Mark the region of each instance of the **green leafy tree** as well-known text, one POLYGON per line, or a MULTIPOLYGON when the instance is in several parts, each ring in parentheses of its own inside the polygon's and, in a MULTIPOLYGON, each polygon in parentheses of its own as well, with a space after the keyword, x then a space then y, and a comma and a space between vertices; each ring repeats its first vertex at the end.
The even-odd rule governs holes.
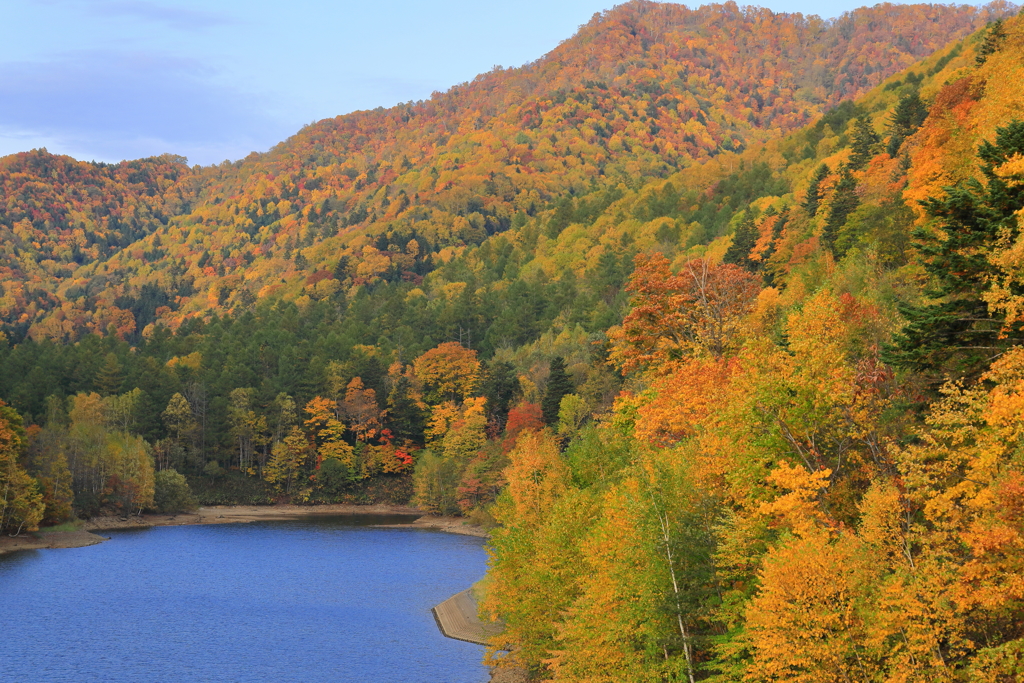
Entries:
POLYGON ((255 473, 255 465, 257 461, 255 457, 256 449, 266 441, 267 422, 265 417, 257 414, 253 407, 255 395, 255 390, 251 388, 236 388, 229 395, 229 404, 227 410, 227 415, 231 433, 237 443, 239 468, 241 472, 255 473))
POLYGON ((165 469, 155 474, 154 481, 154 506, 157 511, 164 514, 171 514, 195 510, 198 506, 198 502, 192 493, 185 477, 173 469, 165 469))
POLYGON ((20 415, 0 400, 0 531, 12 531, 15 535, 24 530, 35 531, 44 515, 44 506, 43 495, 39 492, 37 483, 20 464, 20 459, 25 447, 25 433, 20 415))
POLYGON ((453 515, 459 513, 457 489, 460 480, 461 462, 457 459, 438 456, 429 450, 423 450, 418 456, 414 473, 414 504, 419 508, 438 515, 453 515))
POLYGON ((176 393, 171 397, 163 414, 164 421, 176 444, 181 444, 197 427, 190 404, 181 393, 176 393))

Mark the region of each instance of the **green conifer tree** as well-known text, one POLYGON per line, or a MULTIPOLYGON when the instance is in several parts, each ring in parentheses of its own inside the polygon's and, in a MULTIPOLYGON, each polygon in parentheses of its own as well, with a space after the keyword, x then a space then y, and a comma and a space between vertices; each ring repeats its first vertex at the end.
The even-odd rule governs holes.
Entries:
POLYGON ((734 264, 751 271, 757 270, 757 264, 750 259, 750 253, 758 239, 759 235, 754 222, 754 215, 748 211, 744 218, 737 227, 733 236, 732 243, 723 258, 723 262, 734 264))
POLYGON ((1006 36, 1002 20, 998 19, 990 25, 985 38, 977 53, 976 62, 979 66, 985 63, 990 55, 994 53, 998 50, 1006 36))
POLYGON ((784 228, 789 220, 789 208, 784 208, 772 227, 772 236, 770 241, 761 256, 761 261, 759 265, 766 286, 773 286, 776 275, 775 269, 769 260, 775 252, 784 228))
POLYGON ((396 437, 412 440, 422 443, 425 420, 424 412, 413 398, 409 379, 399 374, 387 397, 387 405, 388 427, 396 437))
POLYGON ((558 417, 561 400, 565 395, 572 393, 573 387, 571 379, 566 371, 566 366, 564 358, 555 356, 550 363, 550 372, 544 396, 541 405, 544 422, 549 425, 554 425, 558 423, 558 417))
POLYGON ((865 115, 858 117, 854 125, 852 152, 849 163, 850 170, 857 170, 866 166, 876 153, 876 148, 881 139, 874 130, 870 122, 865 115))
POLYGON ((95 385, 99 394, 105 397, 115 395, 119 392, 124 379, 121 366, 115 353, 108 353, 105 358, 104 363, 98 370, 95 380, 95 385))
POLYGON ((831 170, 827 164, 821 164, 816 170, 810 186, 807 192, 807 196, 802 206, 807 212, 809 216, 813 218, 816 214, 823 196, 823 192, 821 186, 827 177, 831 174, 831 170))
POLYGON ((822 236, 823 241, 826 247, 833 251, 837 257, 841 257, 842 253, 836 253, 836 240, 842 227, 846 224, 848 216, 860 205, 860 200, 856 192, 857 184, 849 166, 844 166, 839 169, 840 179, 836 186, 829 213, 822 236))
POLYGON ((915 132, 924 121, 927 116, 928 111, 916 90, 901 97, 891 116, 889 124, 889 140, 887 144, 887 151, 890 157, 895 158, 905 139, 915 132))
POLYGON ((482 393, 487 399, 487 408, 489 417, 499 428, 503 428, 507 418, 509 410, 518 391, 519 385, 514 366, 506 361, 492 361, 486 369, 485 376, 481 389, 482 393))
POLYGON ((985 182, 972 178, 946 190, 945 196, 927 199, 922 203, 929 216, 939 219, 941 230, 919 228, 914 234, 924 267, 932 279, 924 294, 938 303, 899 306, 908 323, 885 353, 889 363, 930 374, 933 382, 942 382, 947 377, 975 377, 988 366, 992 358, 1009 346, 1024 342, 1021 333, 1003 336, 1001 320, 992 315, 981 296, 987 286, 992 269, 988 257, 997 240, 1015 240, 1020 230, 1014 213, 1024 208, 1024 187, 996 175, 994 170, 1014 155, 1024 153, 1024 121, 1015 121, 997 130, 995 143, 984 141, 977 152, 985 182))

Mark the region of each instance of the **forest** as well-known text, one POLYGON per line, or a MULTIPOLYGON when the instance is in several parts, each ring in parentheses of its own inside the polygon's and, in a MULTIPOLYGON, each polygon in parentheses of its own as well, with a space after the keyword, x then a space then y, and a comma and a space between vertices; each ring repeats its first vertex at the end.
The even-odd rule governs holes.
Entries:
POLYGON ((487 651, 493 665, 526 668, 536 681, 1016 681, 1024 676, 1024 35, 1015 6, 875 5, 830 21, 726 4, 699 8, 635 1, 598 15, 552 53, 519 69, 496 70, 426 101, 319 121, 265 154, 205 169, 173 155, 111 165, 84 163, 38 150, 0 159, 0 491, 0 527, 12 534, 80 517, 227 503, 410 502, 432 513, 464 516, 491 530, 485 611, 507 627, 487 651))

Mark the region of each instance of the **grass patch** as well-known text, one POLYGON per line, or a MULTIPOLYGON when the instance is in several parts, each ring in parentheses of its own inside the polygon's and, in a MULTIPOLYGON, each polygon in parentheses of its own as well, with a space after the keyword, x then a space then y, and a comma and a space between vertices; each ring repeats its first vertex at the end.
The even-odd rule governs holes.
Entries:
POLYGON ((54 533, 77 531, 84 525, 84 520, 77 519, 53 526, 40 528, 36 533, 42 535, 54 533))
POLYGON ((485 575, 482 579, 473 584, 470 589, 472 594, 478 605, 483 603, 490 588, 492 582, 489 576, 485 575))

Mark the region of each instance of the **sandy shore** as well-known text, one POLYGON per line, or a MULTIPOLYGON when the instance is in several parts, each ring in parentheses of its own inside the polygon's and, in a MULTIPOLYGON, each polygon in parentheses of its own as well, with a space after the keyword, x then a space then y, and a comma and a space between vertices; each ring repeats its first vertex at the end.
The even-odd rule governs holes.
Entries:
POLYGON ((416 528, 433 529, 449 533, 482 537, 488 537, 489 531, 462 518, 454 517, 446 517, 430 515, 425 515, 418 518, 409 524, 374 525, 380 528, 416 528))
POLYGON ((335 504, 309 506, 282 504, 270 506, 213 506, 199 508, 196 512, 173 515, 146 514, 128 517, 98 517, 84 522, 80 528, 72 531, 48 531, 44 529, 34 534, 23 534, 16 537, 0 536, 0 554, 22 550, 83 547, 101 542, 108 538, 93 532, 118 529, 140 529, 158 526, 241 523, 294 519, 304 517, 350 515, 409 515, 410 524, 379 525, 385 527, 436 529, 444 532, 486 537, 487 531, 460 518, 423 515, 422 511, 412 507, 386 504, 364 505, 335 504))
POLYGON ((0 536, 0 555, 15 551, 61 548, 72 548, 83 547, 100 543, 108 538, 81 529, 72 531, 46 532, 34 534, 23 534, 15 537, 5 536, 0 536))
POLYGON ((182 513, 174 515, 145 514, 128 518, 116 517, 97 517, 86 521, 83 528, 93 531, 99 530, 206 524, 244 523, 293 519, 299 517, 380 514, 422 515, 422 511, 412 507, 382 504, 372 505, 350 505, 344 504, 304 506, 300 505, 282 504, 266 506, 253 506, 249 505, 200 507, 195 513, 182 513))
POLYGON ((492 669, 490 683, 527 683, 529 679, 526 670, 517 668, 506 668, 502 669, 492 669))

